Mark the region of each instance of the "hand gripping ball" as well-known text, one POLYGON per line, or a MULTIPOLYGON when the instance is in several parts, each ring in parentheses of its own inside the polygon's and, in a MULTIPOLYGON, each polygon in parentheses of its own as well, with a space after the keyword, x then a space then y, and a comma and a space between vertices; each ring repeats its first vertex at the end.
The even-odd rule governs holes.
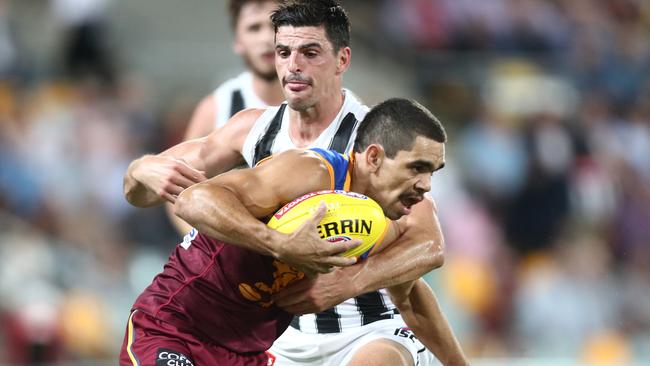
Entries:
POLYGON ((357 257, 362 259, 368 256, 376 245, 382 241, 388 227, 388 221, 379 205, 373 199, 361 194, 338 190, 326 190, 306 194, 288 203, 277 211, 268 222, 268 226, 283 233, 291 233, 312 217, 322 201, 327 204, 327 213, 317 226, 320 237, 332 242, 355 239, 361 240, 362 244, 341 254, 347 257, 357 257))

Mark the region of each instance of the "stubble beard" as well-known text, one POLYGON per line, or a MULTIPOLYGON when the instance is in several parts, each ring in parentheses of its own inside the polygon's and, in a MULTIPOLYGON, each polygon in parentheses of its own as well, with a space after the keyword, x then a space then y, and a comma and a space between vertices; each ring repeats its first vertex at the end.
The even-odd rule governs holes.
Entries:
POLYGON ((255 76, 260 78, 266 82, 271 83, 279 80, 277 74, 275 67, 268 71, 264 71, 257 67, 254 63, 249 55, 244 55, 243 58, 247 67, 255 76))
POLYGON ((309 99, 305 99, 291 100, 288 98, 286 98, 288 104, 290 108, 296 111, 301 112, 305 111, 314 106, 316 103, 309 99))

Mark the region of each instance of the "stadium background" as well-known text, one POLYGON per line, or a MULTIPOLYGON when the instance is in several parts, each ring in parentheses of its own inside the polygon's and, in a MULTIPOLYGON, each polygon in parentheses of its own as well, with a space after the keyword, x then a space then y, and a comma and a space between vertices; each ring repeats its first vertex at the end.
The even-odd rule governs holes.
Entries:
MULTIPOLYGON (((443 119, 450 136, 447 167, 432 180, 447 244, 446 266, 427 276, 463 346, 476 365, 638 365, 650 362, 650 0, 423 0, 343 1, 353 23, 353 62, 343 81, 370 105, 391 96, 416 97, 443 119)), ((178 141, 195 103, 214 87, 243 68, 230 49, 231 36, 223 0, 0 0, 0 365, 112 365, 120 345, 129 308, 137 293, 149 283, 178 239, 160 209, 141 210, 130 207, 121 196, 122 176, 130 160, 144 153, 160 151, 178 141)))

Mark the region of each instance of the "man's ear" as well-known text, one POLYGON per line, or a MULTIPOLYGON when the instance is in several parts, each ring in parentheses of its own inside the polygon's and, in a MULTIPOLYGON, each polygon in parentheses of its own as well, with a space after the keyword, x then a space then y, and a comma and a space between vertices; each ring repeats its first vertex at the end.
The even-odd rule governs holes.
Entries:
POLYGON ((339 50, 337 55, 338 59, 338 62, 336 71, 336 75, 342 75, 349 68, 351 59, 351 51, 350 47, 344 47, 339 50))
POLYGON ((385 152, 384 148, 380 145, 376 144, 370 144, 366 149, 366 162, 370 171, 374 173, 379 169, 383 162, 385 158, 385 152))

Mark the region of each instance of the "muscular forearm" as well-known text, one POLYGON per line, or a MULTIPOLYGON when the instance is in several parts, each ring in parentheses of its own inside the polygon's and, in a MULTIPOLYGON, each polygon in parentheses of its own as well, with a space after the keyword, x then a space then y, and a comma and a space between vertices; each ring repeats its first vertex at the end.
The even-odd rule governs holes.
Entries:
POLYGON ((412 329, 418 338, 445 366, 468 365, 468 362, 463 353, 462 349, 454 335, 448 322, 441 309, 433 292, 423 280, 420 280, 415 282, 407 296, 401 299, 393 297, 407 326, 412 329))
POLYGON ((200 232, 223 241, 266 255, 272 256, 277 258, 278 254, 271 243, 278 242, 277 236, 282 234, 270 229, 262 222, 252 216, 233 192, 226 188, 215 185, 206 190, 204 184, 198 184, 183 191, 175 203, 174 213, 200 232))
POLYGON ((344 275, 350 278, 349 283, 356 285, 355 296, 365 293, 415 280, 434 269, 443 265, 444 257, 441 243, 433 241, 425 241, 418 243, 395 243, 380 253, 369 257, 364 261, 356 265, 342 269, 344 275))
POLYGON ((134 206, 139 207, 149 207, 160 204, 165 201, 161 196, 149 190, 134 174, 137 171, 138 165, 144 157, 135 160, 130 164, 124 177, 123 184, 124 195, 127 201, 134 206))

